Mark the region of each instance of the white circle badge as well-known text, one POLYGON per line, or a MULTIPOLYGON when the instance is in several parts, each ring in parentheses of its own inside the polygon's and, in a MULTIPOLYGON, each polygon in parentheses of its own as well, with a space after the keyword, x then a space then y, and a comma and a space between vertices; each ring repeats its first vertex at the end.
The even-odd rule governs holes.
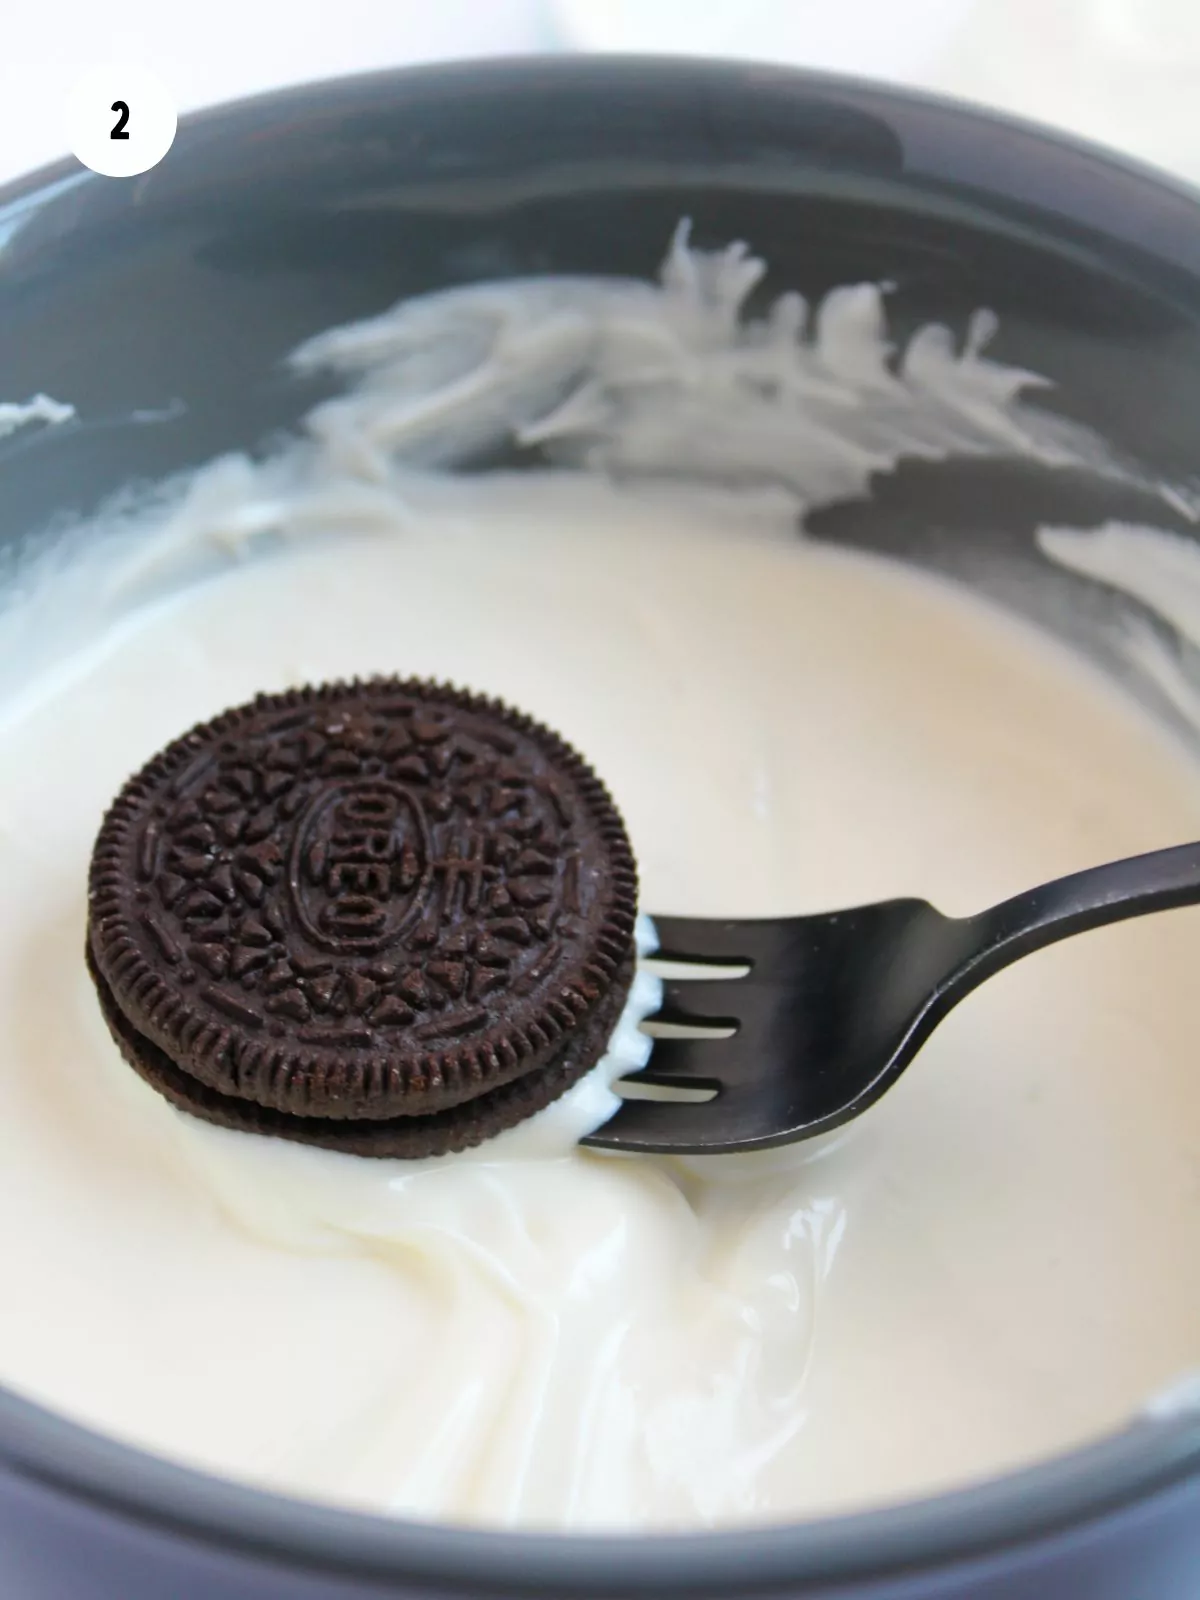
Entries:
POLYGON ((134 176, 152 168, 167 154, 176 136, 177 112, 169 90, 156 73, 140 65, 116 64, 92 67, 75 81, 69 94, 67 108, 70 147, 79 160, 96 173, 112 177, 134 176))

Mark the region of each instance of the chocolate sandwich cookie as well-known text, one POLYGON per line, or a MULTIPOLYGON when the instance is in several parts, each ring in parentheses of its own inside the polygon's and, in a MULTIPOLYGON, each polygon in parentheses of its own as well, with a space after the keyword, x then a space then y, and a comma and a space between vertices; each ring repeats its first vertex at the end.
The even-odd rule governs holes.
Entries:
POLYGON ((472 1145, 542 1108, 589 1069, 603 1053, 632 981, 637 875, 624 826, 606 790, 578 754, 550 730, 499 703, 436 683, 376 679, 258 697, 177 739, 128 782, 104 820, 92 855, 87 956, 107 1022, 126 1059, 173 1103, 217 1123, 368 1154, 422 1156, 472 1145))

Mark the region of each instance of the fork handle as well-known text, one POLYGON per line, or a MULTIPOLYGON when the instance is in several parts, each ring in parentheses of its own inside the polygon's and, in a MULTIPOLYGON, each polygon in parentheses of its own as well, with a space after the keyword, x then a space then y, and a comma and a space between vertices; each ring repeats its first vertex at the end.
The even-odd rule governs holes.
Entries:
POLYGON ((1192 842, 1081 871, 1031 889, 972 917, 958 921, 958 929, 968 937, 965 956, 947 985, 953 989, 968 989, 1022 957, 1072 935, 1129 918, 1200 902, 1200 842, 1192 842))

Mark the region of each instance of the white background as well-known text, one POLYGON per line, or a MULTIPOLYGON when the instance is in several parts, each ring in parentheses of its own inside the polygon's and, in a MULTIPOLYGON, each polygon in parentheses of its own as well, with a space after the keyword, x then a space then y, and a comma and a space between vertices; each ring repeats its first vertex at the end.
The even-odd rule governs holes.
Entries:
POLYGON ((0 181, 66 153, 65 91, 79 70, 113 58, 140 61, 163 74, 182 111, 287 83, 427 59, 575 48, 631 49, 735 55, 824 66, 939 89, 1033 116, 1114 145, 1200 182, 1200 0, 0 0, 0 181))

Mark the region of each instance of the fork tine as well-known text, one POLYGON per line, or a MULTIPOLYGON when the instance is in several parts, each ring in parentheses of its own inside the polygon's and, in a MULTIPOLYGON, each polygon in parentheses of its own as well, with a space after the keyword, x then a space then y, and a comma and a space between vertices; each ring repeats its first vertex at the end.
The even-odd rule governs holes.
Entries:
POLYGON ((582 1144, 600 1148, 609 1147, 632 1151, 693 1153, 711 1148, 714 1127, 720 1126, 709 1119, 710 1110, 719 1102, 685 1103, 670 1101, 626 1100, 612 1118, 600 1128, 582 1140, 582 1144))
POLYGON ((738 996, 742 983, 737 979, 683 979, 663 981, 663 997, 659 1010, 653 1014, 653 1020, 681 1024, 736 1026, 740 1019, 738 996))
POLYGON ((665 916, 655 916, 653 920, 659 941, 659 948, 649 954, 648 959, 709 961, 728 964, 753 963, 760 940, 753 924, 745 921, 723 921, 715 919, 665 916))
POLYGON ((706 1037, 692 1038, 655 1038, 647 1066, 642 1072, 627 1074, 632 1078, 647 1082, 659 1081, 673 1083, 690 1080, 700 1086, 721 1087, 723 1070, 737 1059, 736 1035, 729 1038, 706 1037))

